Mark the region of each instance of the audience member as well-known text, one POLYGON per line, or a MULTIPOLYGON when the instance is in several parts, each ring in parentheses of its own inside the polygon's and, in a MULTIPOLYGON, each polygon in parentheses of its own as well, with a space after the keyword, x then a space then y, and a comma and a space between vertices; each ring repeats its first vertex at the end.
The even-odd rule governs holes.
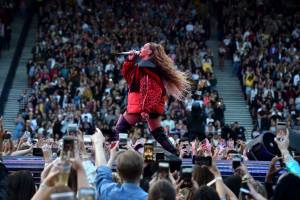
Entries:
POLYGON ((156 182, 150 187, 149 192, 148 200, 176 200, 176 192, 174 186, 169 182, 165 180, 160 180, 156 182))
POLYGON ((202 186, 196 191, 194 195, 193 200, 221 200, 219 196, 218 195, 218 194, 215 189, 204 185, 205 186, 202 186))
POLYGON ((233 72, 239 76, 247 103, 255 125, 255 129, 259 129, 261 132, 266 131, 274 132, 274 127, 277 121, 286 121, 289 127, 297 128, 297 117, 299 113, 298 104, 299 54, 299 13, 295 9, 286 7, 286 4, 281 4, 283 7, 274 6, 271 1, 258 1, 254 2, 244 1, 237 1, 231 4, 227 4, 223 6, 223 20, 224 24, 222 32, 225 33, 222 43, 226 45, 230 52, 229 56, 233 55, 233 72), (283 12, 285 9, 290 11, 283 12))
POLYGON ((18 171, 9 175, 7 180, 8 182, 8 187, 7 185, 8 191, 8 199, 11 200, 30 200, 36 192, 34 180, 32 175, 31 172, 27 171, 18 171))
POLYGON ((105 141, 105 138, 102 133, 98 128, 97 131, 93 137, 93 141, 95 149, 95 159, 97 170, 97 174, 95 179, 96 187, 97 192, 100 198, 104 200, 109 199, 132 199, 143 200, 147 199, 148 194, 139 187, 139 182, 141 178, 143 171, 143 159, 137 152, 129 150, 120 153, 116 161, 116 165, 117 171, 121 179, 122 183, 121 185, 113 182, 112 175, 112 169, 110 168, 115 158, 117 145, 111 150, 111 154, 110 159, 107 164, 105 156, 105 150, 103 149, 103 145, 105 141))

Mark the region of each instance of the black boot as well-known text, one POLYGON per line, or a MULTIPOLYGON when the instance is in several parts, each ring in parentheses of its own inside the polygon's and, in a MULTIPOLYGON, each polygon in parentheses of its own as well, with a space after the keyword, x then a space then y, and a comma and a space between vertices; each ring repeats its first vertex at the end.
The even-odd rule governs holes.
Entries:
POLYGON ((110 140, 115 141, 119 140, 119 133, 127 133, 127 132, 132 126, 132 125, 128 123, 126 119, 125 119, 123 115, 120 115, 119 119, 114 130, 112 131, 113 133, 110 138, 110 140))
POLYGON ((155 129, 156 130, 151 131, 152 136, 154 137, 159 144, 161 144, 162 147, 169 152, 178 156, 178 152, 174 145, 171 142, 165 133, 163 127, 159 127, 155 129))

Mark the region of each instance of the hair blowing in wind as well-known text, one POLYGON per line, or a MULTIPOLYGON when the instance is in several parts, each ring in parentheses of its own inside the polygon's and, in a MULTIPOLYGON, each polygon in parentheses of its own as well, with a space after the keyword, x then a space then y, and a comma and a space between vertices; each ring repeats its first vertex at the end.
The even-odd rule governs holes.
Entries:
POLYGON ((167 83, 165 87, 166 87, 167 94, 172 96, 176 99, 182 101, 184 100, 185 96, 189 93, 190 89, 190 82, 188 81, 187 74, 176 69, 173 60, 166 54, 164 49, 162 45, 154 43, 150 43, 150 47, 152 51, 152 57, 158 66, 160 74, 161 75, 163 80, 167 83))

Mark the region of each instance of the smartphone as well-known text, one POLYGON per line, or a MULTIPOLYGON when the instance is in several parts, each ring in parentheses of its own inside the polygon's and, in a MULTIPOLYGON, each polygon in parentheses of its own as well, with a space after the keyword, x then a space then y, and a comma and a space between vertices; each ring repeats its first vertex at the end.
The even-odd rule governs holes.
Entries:
POLYGON ((283 159, 279 159, 280 167, 282 168, 286 167, 284 162, 283 159))
POLYGON ((247 182, 243 183, 242 183, 240 190, 242 199, 243 200, 249 199, 245 197, 247 196, 250 197, 252 197, 250 193, 250 192, 247 182))
POLYGON ((127 150, 127 148, 128 134, 126 133, 119 133, 119 149, 122 150, 127 150))
POLYGON ((92 144, 92 135, 84 135, 83 138, 85 144, 92 144))
POLYGON ((4 140, 7 139, 7 140, 11 139, 11 134, 9 133, 5 133, 3 138, 4 140))
POLYGON ((195 164, 202 166, 203 165, 207 166, 211 166, 212 164, 212 157, 210 156, 205 157, 203 156, 194 156, 192 160, 194 165, 195 164))
POLYGON ((59 148, 52 148, 52 153, 56 153, 56 155, 59 151, 59 148))
POLYGON ((280 121, 282 122, 277 122, 277 125, 276 126, 277 132, 276 136, 280 138, 281 137, 285 136, 287 133, 287 123, 285 122, 280 121))
POLYGON ((159 162, 158 165, 158 172, 164 172, 168 174, 170 170, 170 166, 168 162, 159 162))
POLYGON ((79 196, 78 200, 96 200, 96 193, 94 188, 88 187, 90 188, 81 188, 79 191, 78 198, 79 196))
POLYGON ((144 149, 144 159, 146 162, 153 161, 154 159, 154 149, 153 142, 147 142, 146 144, 145 142, 144 149))
POLYGON ((61 193, 52 193, 50 197, 51 200, 74 200, 75 198, 74 192, 63 192, 61 193))
POLYGON ((64 136, 63 139, 63 147, 62 156, 65 157, 70 158, 74 158, 75 156, 75 141, 74 137, 70 136, 64 136))
POLYGON ((239 154, 233 154, 232 157, 232 168, 235 170, 239 167, 241 166, 242 158, 243 157, 239 154))
POLYGON ((181 187, 182 188, 191 188, 193 185, 191 179, 192 179, 192 175, 193 169, 191 165, 183 165, 182 164, 181 169, 180 176, 182 181, 183 179, 183 183, 181 187))
POLYGON ((34 145, 37 144, 38 140, 39 139, 34 139, 32 141, 31 139, 31 143, 34 145))
POLYGON ((157 152, 156 155, 156 162, 162 161, 165 160, 165 154, 162 152, 157 152))
POLYGON ((86 153, 92 153, 93 145, 92 140, 91 136, 92 137, 91 135, 84 135, 83 137, 85 149, 86 149, 86 153))
POLYGON ((33 148, 33 154, 32 152, 33 156, 36 156, 43 157, 43 153, 42 148, 33 148))
POLYGON ((240 188, 240 192, 247 194, 250 194, 250 191, 249 190, 244 188, 240 188))
POLYGON ((90 148, 92 148, 93 145, 92 140, 92 136, 90 135, 84 135, 83 138, 85 147, 90 148))
POLYGON ((76 124, 69 124, 68 126, 67 133, 68 131, 68 135, 75 136, 77 135, 78 127, 78 125, 76 124))

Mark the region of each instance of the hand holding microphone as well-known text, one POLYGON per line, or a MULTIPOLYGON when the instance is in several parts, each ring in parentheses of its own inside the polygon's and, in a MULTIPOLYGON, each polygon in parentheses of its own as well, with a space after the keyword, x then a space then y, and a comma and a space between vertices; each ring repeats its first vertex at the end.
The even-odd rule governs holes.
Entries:
POLYGON ((140 51, 135 50, 131 50, 131 51, 116 53, 116 54, 121 55, 128 55, 128 60, 132 60, 136 57, 135 56, 140 54, 140 51))
POLYGON ((132 50, 128 52, 128 60, 133 60, 134 59, 137 54, 138 56, 140 52, 135 50, 132 50))

